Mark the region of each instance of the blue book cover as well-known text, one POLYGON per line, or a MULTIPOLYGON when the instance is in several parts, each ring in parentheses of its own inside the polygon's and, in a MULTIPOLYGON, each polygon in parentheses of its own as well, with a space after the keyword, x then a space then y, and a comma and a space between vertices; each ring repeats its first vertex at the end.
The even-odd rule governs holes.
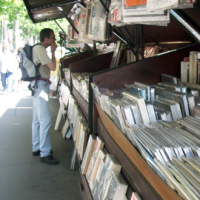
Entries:
POLYGON ((72 135, 70 127, 67 131, 66 138, 69 139, 70 139, 70 138, 72 135))

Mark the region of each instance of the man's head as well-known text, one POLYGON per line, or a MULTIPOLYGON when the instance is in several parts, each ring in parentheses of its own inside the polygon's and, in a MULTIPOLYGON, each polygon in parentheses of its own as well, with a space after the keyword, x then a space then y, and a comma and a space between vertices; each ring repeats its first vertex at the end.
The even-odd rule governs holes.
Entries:
POLYGON ((46 29, 42 29, 40 32, 40 42, 47 48, 49 45, 50 47, 52 43, 55 42, 56 38, 55 40, 55 35, 53 30, 48 28, 44 28, 46 29))

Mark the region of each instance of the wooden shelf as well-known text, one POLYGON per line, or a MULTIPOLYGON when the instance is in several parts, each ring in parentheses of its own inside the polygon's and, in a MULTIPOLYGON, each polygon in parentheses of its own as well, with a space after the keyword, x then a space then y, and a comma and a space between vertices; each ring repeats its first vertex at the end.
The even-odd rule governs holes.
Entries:
POLYGON ((72 93, 73 95, 80 107, 86 119, 88 120, 88 104, 83 98, 77 91, 73 86, 72 93))
POLYGON ((85 192, 87 197, 87 200, 92 200, 93 199, 90 191, 89 186, 86 179, 85 175, 82 174, 80 170, 81 177, 84 187, 85 192))
POLYGON ((95 102, 100 119, 98 119, 98 124, 99 134, 103 139, 105 141, 105 145, 109 152, 115 155, 118 159, 122 165, 122 171, 128 180, 132 188, 139 193, 142 199, 161 200, 159 199, 170 200, 182 200, 182 198, 177 194, 157 175, 145 161, 138 152, 135 148, 113 122, 103 111, 95 102))

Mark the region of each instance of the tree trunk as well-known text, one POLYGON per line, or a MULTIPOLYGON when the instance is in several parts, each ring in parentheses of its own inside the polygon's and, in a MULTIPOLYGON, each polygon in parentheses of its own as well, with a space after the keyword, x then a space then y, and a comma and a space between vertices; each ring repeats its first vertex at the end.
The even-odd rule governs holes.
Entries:
POLYGON ((19 20, 18 19, 14 21, 13 34, 14 48, 16 51, 19 46, 18 42, 19 38, 19 20))
POLYGON ((1 31, 0 38, 0 55, 2 53, 3 43, 3 22, 1 19, 0 26, 1 31))
POLYGON ((33 37, 34 44, 38 43, 38 37, 36 36, 33 37))
POLYGON ((26 34, 26 43, 30 45, 29 40, 29 36, 28 38, 29 33, 29 29, 27 29, 26 34))
POLYGON ((9 44, 8 39, 8 32, 7 23, 5 20, 3 23, 3 28, 4 26, 3 31, 3 45, 8 44, 9 44))
POLYGON ((32 36, 30 37, 29 38, 29 45, 33 45, 34 41, 33 43, 33 36, 32 36))

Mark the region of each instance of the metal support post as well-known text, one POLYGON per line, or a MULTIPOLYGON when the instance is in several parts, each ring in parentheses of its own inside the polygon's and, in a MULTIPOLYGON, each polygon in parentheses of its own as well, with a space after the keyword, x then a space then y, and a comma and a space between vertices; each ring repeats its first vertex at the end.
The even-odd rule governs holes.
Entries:
POLYGON ((138 59, 138 55, 137 54, 134 50, 132 46, 128 40, 125 35, 119 27, 118 28, 118 29, 123 38, 125 39, 128 45, 136 57, 136 62, 138 59))
POLYGON ((55 22, 65 35, 67 36, 67 35, 63 29, 56 20, 54 20, 55 22))
POLYGON ((93 44, 93 48, 94 56, 96 56, 97 55, 96 42, 94 39, 93 44))
POLYGON ((100 1, 102 5, 106 11, 108 14, 109 12, 109 10, 104 3, 103 0, 100 0, 100 1))
POLYGON ((131 41, 135 47, 138 53, 141 55, 141 53, 140 49, 139 49, 137 44, 133 38, 132 37, 127 27, 125 25, 124 27, 131 41))
POLYGON ((119 35, 117 32, 113 31, 113 34, 117 36, 123 43, 127 44, 127 42, 120 36, 119 35))
POLYGON ((140 36, 141 50, 141 58, 143 61, 144 57, 144 47, 145 49, 144 44, 144 25, 140 25, 140 36))

